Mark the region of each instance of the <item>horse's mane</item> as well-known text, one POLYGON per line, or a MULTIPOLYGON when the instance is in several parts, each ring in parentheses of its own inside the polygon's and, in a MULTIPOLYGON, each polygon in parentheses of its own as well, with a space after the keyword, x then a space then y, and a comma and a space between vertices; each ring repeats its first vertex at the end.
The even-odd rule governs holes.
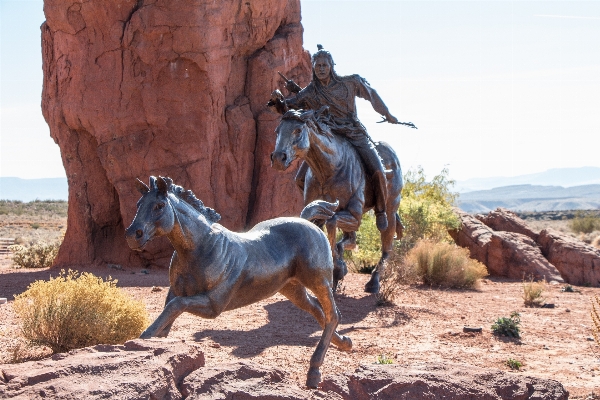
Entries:
POLYGON ((331 123, 329 114, 326 109, 321 109, 316 112, 313 110, 307 110, 300 109, 296 110, 289 110, 282 116, 282 120, 294 120, 311 125, 313 125, 314 131, 318 134, 329 138, 333 138, 333 134, 329 125, 331 123))
POLYGON ((168 177, 163 177, 163 180, 167 183, 168 187, 168 191, 172 192, 176 196, 187 203, 199 212, 208 220, 212 223, 218 222, 221 218, 220 214, 213 209, 209 207, 204 206, 203 202, 195 196, 195 194, 190 190, 186 190, 181 186, 174 184, 172 179, 168 177))

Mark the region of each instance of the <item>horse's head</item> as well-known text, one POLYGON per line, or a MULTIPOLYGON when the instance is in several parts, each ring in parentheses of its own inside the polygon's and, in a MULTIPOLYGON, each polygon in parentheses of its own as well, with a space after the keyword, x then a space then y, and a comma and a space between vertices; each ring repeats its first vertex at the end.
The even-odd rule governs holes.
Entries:
POLYGON ((137 209, 136 214, 132 223, 126 230, 126 240, 131 249, 140 251, 146 243, 155 237, 168 234, 173 228, 175 221, 175 217, 173 208, 170 204, 168 189, 169 185, 165 178, 150 176, 150 186, 145 185, 142 181, 136 179, 136 186, 142 195, 137 204, 137 209))
POLYGON ((291 110, 284 114, 280 123, 275 131, 277 135, 275 149, 271 156, 272 166, 281 171, 285 171, 296 158, 304 158, 310 146, 309 134, 308 133, 309 125, 314 125, 314 111, 301 111, 291 110))

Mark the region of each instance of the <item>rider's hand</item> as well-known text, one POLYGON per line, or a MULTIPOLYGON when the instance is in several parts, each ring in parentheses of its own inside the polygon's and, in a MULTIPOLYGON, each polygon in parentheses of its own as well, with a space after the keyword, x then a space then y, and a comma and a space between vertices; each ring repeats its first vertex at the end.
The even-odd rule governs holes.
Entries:
POLYGON ((284 97, 282 93, 277 89, 272 92, 270 100, 273 101, 278 101, 276 100, 283 101, 284 99, 284 97))
POLYGON ((386 121, 393 124, 398 124, 398 119, 392 115, 388 113, 389 114, 385 115, 386 121))

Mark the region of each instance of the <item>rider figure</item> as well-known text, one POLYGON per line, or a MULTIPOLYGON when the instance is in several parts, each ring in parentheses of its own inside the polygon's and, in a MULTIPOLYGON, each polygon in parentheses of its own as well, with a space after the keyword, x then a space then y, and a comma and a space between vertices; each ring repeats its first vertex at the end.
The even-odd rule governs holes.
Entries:
MULTIPOLYGON (((372 89, 366 80, 358 75, 338 76, 334 69, 335 64, 329 51, 318 45, 318 51, 312 56, 313 74, 311 83, 292 97, 284 100, 278 91, 274 92, 272 101, 284 101, 288 108, 317 110, 324 106, 328 106, 331 119, 328 124, 333 133, 343 136, 352 144, 359 154, 373 183, 375 199, 375 211, 377 228, 381 231, 387 229, 387 217, 385 212, 387 195, 386 181, 384 167, 373 142, 366 130, 357 117, 355 100, 356 96, 368 100, 372 105, 375 111, 384 116, 386 121, 392 123, 398 123, 397 119, 392 115, 376 91, 372 89)), ((307 166, 304 162, 296 178, 303 181, 307 166)), ((298 87, 293 81, 288 81, 286 87, 292 92, 297 91, 298 87)))

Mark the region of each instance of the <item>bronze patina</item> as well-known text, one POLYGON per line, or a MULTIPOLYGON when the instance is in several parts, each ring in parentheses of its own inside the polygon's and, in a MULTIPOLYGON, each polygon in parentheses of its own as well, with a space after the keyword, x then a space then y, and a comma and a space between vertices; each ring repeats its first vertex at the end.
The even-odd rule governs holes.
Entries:
POLYGON ((341 350, 351 350, 352 343, 349 337, 338 335, 336 328, 341 316, 335 304, 332 288, 333 261, 327 237, 315 225, 301 218, 280 218, 264 221, 245 233, 233 233, 217 223, 221 216, 198 200, 192 192, 174 184, 170 178, 150 177, 149 187, 137 179, 137 187, 142 196, 137 205, 137 211, 133 221, 126 231, 126 239, 132 249, 141 250, 148 241, 157 236, 166 236, 175 249, 169 269, 170 287, 162 314, 141 334, 140 338, 166 337, 175 319, 185 311, 204 318, 215 318, 223 312, 242 307, 269 297, 279 292, 297 306, 313 315, 323 329, 321 338, 312 356, 307 376, 307 386, 315 388, 321 379, 320 368, 331 341, 341 350))
POLYGON ((327 221, 328 233, 336 261, 335 279, 343 275, 344 266, 340 259, 343 250, 355 247, 355 231, 359 228, 363 213, 374 208, 377 226, 381 233, 382 247, 382 257, 365 290, 376 293, 379 289, 379 276, 392 249, 394 233, 399 239, 402 234, 402 226, 396 211, 399 204, 402 185, 402 176, 399 161, 393 149, 386 143, 374 143, 357 117, 355 98, 359 97, 368 100, 376 111, 383 116, 382 122, 405 125, 416 128, 412 123, 399 122, 390 112, 376 91, 360 75, 340 76, 335 72, 332 55, 319 44, 318 51, 312 56, 313 70, 312 82, 303 89, 280 73, 289 91, 296 95, 285 99, 279 90, 274 91, 268 104, 273 110, 285 115, 276 131, 278 136, 275 150, 271 156, 273 166, 279 169, 286 169, 295 158, 303 159, 296 178, 297 185, 304 193, 305 205, 317 199, 339 203, 335 212, 335 217, 327 221), (344 231, 344 238, 334 247, 335 229, 335 225, 344 231), (317 113, 307 113, 303 110, 311 110, 317 113))
MULTIPOLYGON (((284 114, 280 123, 276 130, 277 137, 272 166, 281 170, 287 169, 295 159, 301 158, 310 166, 302 181, 298 181, 301 188, 306 206, 302 213, 302 217, 321 225, 325 224, 335 263, 334 278, 334 288, 347 272, 343 260, 343 250, 349 250, 356 247, 356 232, 360 226, 363 214, 374 207, 375 203, 370 177, 367 173, 355 148, 341 136, 332 134, 326 114, 328 109, 324 108, 318 112, 291 110, 284 114), (343 238, 336 244, 336 228, 343 230, 343 238)), ((366 292, 375 293, 379 292, 379 279, 385 267, 385 263, 391 254, 394 237, 401 238, 403 229, 397 210, 400 203, 403 184, 401 167, 395 152, 387 143, 379 142, 377 148, 386 170, 386 189, 388 194, 385 206, 386 228, 381 230, 382 256, 365 288, 366 292)))

